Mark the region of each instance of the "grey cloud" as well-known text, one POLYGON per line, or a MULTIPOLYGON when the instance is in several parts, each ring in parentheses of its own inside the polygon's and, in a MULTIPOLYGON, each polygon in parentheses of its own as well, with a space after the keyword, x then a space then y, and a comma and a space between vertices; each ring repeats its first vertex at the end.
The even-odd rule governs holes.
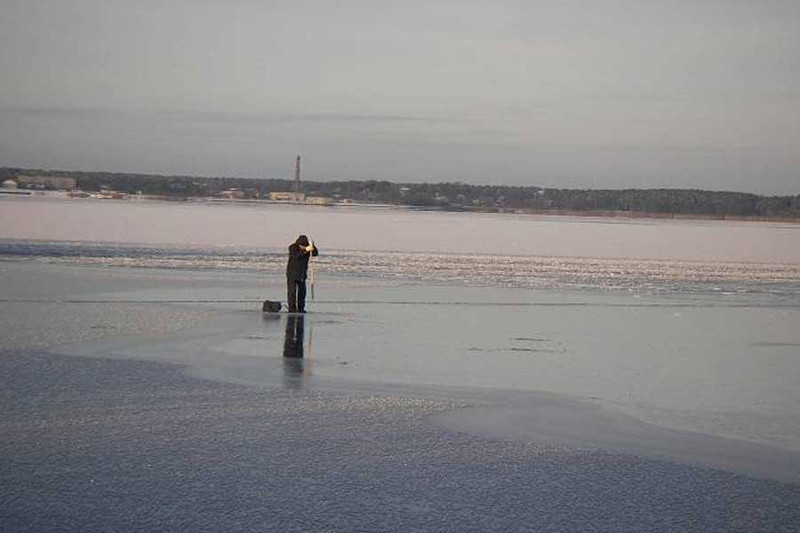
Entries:
POLYGON ((338 113, 244 113, 188 110, 151 110, 147 111, 93 108, 76 108, 36 107, 13 108, 0 108, 0 113, 23 116, 71 119, 93 119, 122 118, 198 122, 243 124, 247 123, 262 124, 300 122, 331 123, 371 123, 378 124, 387 123, 452 124, 465 123, 464 119, 448 117, 356 114, 338 113))
POLYGON ((695 2, 478 0, 474 2, 422 2, 220 0, 5 0, 0 35, 0 165, 119 170, 147 169, 156 173, 249 174, 281 164, 299 151, 308 159, 308 175, 326 176, 453 180, 499 183, 587 186, 685 186, 799 192, 797 147, 800 143, 800 3, 795 0, 714 0, 695 2))

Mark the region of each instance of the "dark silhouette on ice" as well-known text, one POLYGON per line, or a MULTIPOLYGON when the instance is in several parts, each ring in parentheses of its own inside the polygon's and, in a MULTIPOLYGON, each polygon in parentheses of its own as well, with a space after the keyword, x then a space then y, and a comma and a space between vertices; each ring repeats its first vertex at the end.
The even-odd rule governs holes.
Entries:
POLYGON ((302 378, 308 374, 308 368, 304 358, 305 316, 297 314, 291 314, 286 317, 286 325, 283 352, 285 377, 290 378, 289 383, 296 385, 296 378, 302 378))

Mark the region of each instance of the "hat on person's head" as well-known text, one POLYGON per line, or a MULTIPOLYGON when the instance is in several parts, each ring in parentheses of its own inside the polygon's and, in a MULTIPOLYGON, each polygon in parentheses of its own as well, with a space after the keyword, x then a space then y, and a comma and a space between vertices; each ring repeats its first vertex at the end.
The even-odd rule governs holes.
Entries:
POLYGON ((300 235, 297 240, 296 243, 300 245, 307 246, 309 245, 309 241, 307 236, 305 235, 300 235))

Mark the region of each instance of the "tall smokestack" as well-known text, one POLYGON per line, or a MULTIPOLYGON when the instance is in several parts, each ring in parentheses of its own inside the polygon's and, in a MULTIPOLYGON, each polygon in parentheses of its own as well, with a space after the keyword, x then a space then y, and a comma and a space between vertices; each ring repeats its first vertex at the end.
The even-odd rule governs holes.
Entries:
POLYGON ((294 183, 295 191, 295 195, 296 201, 300 201, 300 194, 302 190, 301 183, 301 169, 300 171, 301 156, 297 155, 296 159, 295 174, 295 185, 294 183))

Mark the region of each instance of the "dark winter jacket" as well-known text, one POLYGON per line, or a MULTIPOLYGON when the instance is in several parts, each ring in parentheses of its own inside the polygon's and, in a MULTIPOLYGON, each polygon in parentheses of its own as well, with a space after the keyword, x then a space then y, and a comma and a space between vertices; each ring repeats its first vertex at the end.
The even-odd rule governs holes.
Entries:
POLYGON ((303 248, 309 245, 308 239, 305 235, 301 235, 295 242, 289 246, 289 256, 286 273, 288 280, 295 281, 304 281, 307 277, 308 264, 310 256, 317 256, 319 252, 315 244, 313 252, 307 252, 303 248))

